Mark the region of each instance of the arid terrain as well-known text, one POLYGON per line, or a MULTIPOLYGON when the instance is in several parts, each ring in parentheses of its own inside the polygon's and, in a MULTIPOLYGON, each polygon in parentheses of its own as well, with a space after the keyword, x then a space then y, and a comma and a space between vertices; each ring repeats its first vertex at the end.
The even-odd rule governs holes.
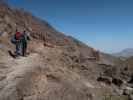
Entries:
POLYGON ((0 4, 0 34, 1 32, 0 39, 0 100, 105 100, 105 97, 113 96, 111 97, 115 98, 111 100, 133 100, 132 90, 133 90, 133 78, 132 61, 132 57, 124 61, 118 58, 108 54, 98 51, 93 48, 70 36, 67 36, 55 29, 45 21, 43 21, 34 16, 30 13, 21 9, 11 7, 5 4, 0 4), (30 33, 31 39, 28 45, 28 51, 29 55, 26 57, 20 57, 15 59, 11 57, 8 53, 9 50, 14 51, 14 45, 10 43, 10 39, 13 33, 14 34, 16 29, 21 31, 25 30, 30 33))

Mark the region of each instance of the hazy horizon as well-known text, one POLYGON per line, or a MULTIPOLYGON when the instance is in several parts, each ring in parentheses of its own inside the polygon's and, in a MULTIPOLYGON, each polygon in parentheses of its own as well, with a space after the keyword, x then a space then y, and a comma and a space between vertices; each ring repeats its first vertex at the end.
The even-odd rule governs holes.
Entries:
POLYGON ((65 33, 66 35, 70 35, 97 49, 104 52, 111 53, 118 52, 126 48, 133 48, 133 38, 132 40, 133 34, 133 1, 131 0, 55 0, 57 1, 49 0, 7 0, 8 3, 14 6, 17 6, 31 12, 32 13, 36 16, 47 21, 54 27, 58 30, 65 33))

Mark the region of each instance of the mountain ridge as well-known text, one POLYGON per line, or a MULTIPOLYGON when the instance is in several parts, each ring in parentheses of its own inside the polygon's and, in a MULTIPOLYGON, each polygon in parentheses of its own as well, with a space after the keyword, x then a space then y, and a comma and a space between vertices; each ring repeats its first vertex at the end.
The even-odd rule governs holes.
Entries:
POLYGON ((123 57, 128 58, 132 56, 133 56, 133 48, 127 48, 123 50, 120 52, 111 54, 117 57, 123 57))

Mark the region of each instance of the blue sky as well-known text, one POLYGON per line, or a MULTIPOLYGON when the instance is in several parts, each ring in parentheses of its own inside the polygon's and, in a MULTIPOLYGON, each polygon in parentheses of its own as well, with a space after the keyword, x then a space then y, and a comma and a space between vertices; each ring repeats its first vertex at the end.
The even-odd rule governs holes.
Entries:
POLYGON ((51 24, 58 30, 65 33, 65 34, 73 36, 87 44, 95 48, 108 53, 117 52, 118 52, 126 48, 133 48, 133 0, 6 0, 12 5, 17 6, 25 9, 33 13, 34 15, 39 17, 47 21, 51 24))

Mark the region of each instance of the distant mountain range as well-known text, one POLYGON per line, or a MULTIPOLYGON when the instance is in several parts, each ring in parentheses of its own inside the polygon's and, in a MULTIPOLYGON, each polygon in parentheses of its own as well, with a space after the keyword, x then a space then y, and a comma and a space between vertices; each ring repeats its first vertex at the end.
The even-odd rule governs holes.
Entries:
POLYGON ((122 50, 122 51, 117 53, 113 53, 112 55, 118 57, 123 57, 128 58, 132 56, 133 56, 133 48, 129 48, 122 50))

